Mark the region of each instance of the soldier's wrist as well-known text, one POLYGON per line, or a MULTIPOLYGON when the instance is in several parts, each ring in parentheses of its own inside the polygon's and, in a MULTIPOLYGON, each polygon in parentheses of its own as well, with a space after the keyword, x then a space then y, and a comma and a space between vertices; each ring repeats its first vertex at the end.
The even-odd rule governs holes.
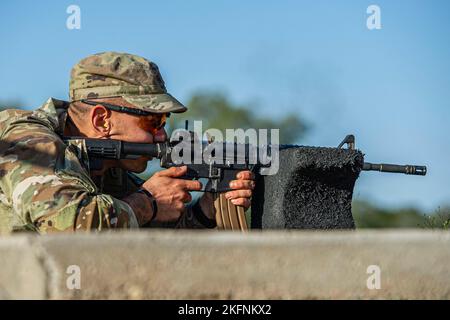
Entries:
POLYGON ((139 188, 136 193, 138 193, 142 195, 146 198, 147 203, 151 204, 150 205, 151 210, 152 214, 150 219, 144 223, 149 223, 153 222, 156 218, 158 213, 158 206, 155 198, 150 191, 147 190, 143 188, 139 188))
POLYGON ((155 216, 153 212, 152 202, 147 195, 141 192, 135 192, 123 199, 123 201, 127 202, 130 206, 132 210, 138 221, 139 226, 143 226, 148 223, 155 216))

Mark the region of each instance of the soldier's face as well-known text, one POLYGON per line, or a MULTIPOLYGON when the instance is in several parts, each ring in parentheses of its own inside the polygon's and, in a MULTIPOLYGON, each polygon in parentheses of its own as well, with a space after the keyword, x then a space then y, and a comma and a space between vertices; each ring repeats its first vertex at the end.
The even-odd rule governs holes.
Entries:
MULTIPOLYGON (((112 139, 138 143, 147 143, 162 142, 167 140, 167 134, 164 128, 166 115, 164 114, 157 114, 146 116, 142 116, 109 110, 102 106, 101 102, 132 108, 134 107, 120 97, 116 98, 112 98, 98 99, 99 105, 92 107, 90 114, 90 129, 88 123, 80 123, 87 136, 97 138, 112 139)), ((151 157, 141 157, 135 160, 119 160, 118 166, 124 169, 137 173, 142 172, 146 169, 148 161, 152 159, 151 157)))
MULTIPOLYGON (((167 134, 164 128, 155 128, 154 124, 155 120, 150 117, 137 116, 123 113, 113 112, 111 116, 111 129, 109 138, 130 142, 143 143, 164 142, 167 138, 167 134)), ((147 162, 153 158, 150 157, 141 157, 135 160, 120 160, 120 167, 126 170, 139 173, 144 171, 147 166, 147 162)))

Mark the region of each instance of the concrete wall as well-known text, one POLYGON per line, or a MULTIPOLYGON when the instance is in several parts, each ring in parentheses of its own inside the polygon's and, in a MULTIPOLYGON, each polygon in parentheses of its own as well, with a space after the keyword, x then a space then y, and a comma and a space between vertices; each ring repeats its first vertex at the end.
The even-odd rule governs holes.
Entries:
MULTIPOLYGON (((256 232, 244 234, 208 231, 202 232, 160 231, 151 230, 144 232, 127 232, 71 236, 65 235, 41 237, 20 235, 0 238, 0 299, 55 299, 105 299, 109 298, 128 299, 217 299, 299 299, 336 298, 377 299, 381 298, 408 299, 425 298, 450 299, 450 233, 425 231, 359 231, 335 232, 278 231, 256 232), (367 267, 376 264, 381 270, 381 289, 367 289, 367 267), (75 279, 73 274, 65 273, 70 265, 80 266, 80 289, 68 289, 66 281, 75 279)), ((78 282, 69 281, 72 285, 78 282)))

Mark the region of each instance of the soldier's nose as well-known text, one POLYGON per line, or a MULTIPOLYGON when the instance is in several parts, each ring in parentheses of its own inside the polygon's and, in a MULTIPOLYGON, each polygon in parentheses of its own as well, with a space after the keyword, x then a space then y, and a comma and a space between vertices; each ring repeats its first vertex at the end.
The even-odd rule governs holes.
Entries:
POLYGON ((167 134, 164 128, 159 129, 154 135, 154 141, 157 142, 163 142, 167 140, 167 134))

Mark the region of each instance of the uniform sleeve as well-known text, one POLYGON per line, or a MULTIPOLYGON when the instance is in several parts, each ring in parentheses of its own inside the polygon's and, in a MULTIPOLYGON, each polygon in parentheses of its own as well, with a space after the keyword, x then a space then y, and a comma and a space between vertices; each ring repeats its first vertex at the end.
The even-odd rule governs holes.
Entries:
POLYGON ((24 227, 34 229, 40 233, 85 231, 137 227, 137 220, 131 207, 125 202, 106 194, 97 193, 97 189, 86 170, 82 167, 73 149, 66 146, 62 141, 50 128, 38 123, 16 123, 9 127, 2 136, 3 147, 0 151, 0 166, 1 188, 8 199, 15 215, 24 227))

